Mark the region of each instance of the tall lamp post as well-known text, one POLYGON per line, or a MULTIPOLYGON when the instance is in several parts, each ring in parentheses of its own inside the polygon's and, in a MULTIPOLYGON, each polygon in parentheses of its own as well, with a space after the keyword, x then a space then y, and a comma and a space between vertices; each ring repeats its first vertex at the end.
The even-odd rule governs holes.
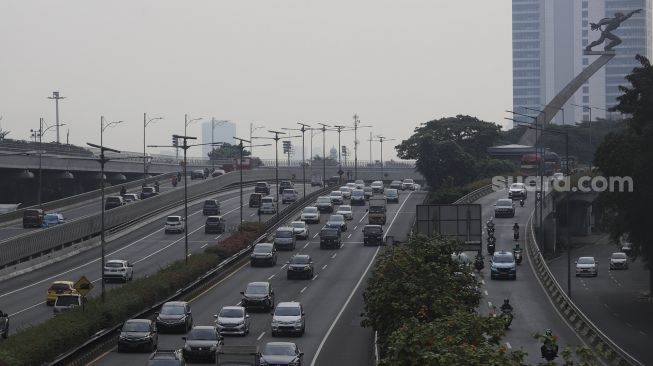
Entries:
POLYGON ((254 157, 253 152, 253 146, 251 142, 251 141, 253 137, 253 133, 257 130, 265 128, 265 126, 254 126, 254 124, 252 123, 250 123, 250 156, 254 157))
MULTIPOLYGON (((234 136, 233 138, 239 141, 238 146, 240 150, 240 161, 239 165, 240 175, 240 223, 243 224, 243 168, 244 150, 244 146, 243 142, 250 143, 250 147, 253 146, 257 147, 266 146, 271 146, 271 144, 252 145, 250 140, 239 138, 234 136)), ((251 157, 251 151, 250 154, 251 157)))
MULTIPOLYGON (((195 118, 189 120, 187 115, 186 113, 184 117, 185 119, 184 126, 185 124, 184 131, 184 136, 188 136, 187 132, 187 128, 191 123, 202 119, 201 117, 195 118)), ((177 147, 177 155, 178 153, 178 148, 180 147, 177 147)), ((177 157, 178 159, 178 154, 177 157)), ((194 139, 196 139, 195 137, 194 139)), ((195 146, 194 144, 193 146, 195 146)), ((185 181, 186 183, 186 180, 185 181)))
POLYGON ((326 132, 328 125, 321 123, 317 123, 323 127, 319 130, 321 130, 323 134, 323 153, 322 157, 323 163, 323 185, 326 186, 327 179, 326 178, 326 165, 325 140, 326 132))
POLYGON ((55 126, 57 126, 56 133, 56 140, 58 144, 60 143, 60 139, 59 126, 61 126, 59 122, 59 100, 67 98, 60 96, 60 95, 59 91, 53 91, 52 96, 47 98, 55 101, 56 114, 55 119, 55 126))
POLYGON ((39 131, 31 130, 30 131, 34 136, 38 135, 39 141, 39 149, 38 153, 39 157, 39 175, 38 190, 37 199, 39 208, 42 208, 42 156, 43 152, 42 141, 42 135, 50 129, 54 127, 64 126, 65 124, 47 126, 45 130, 43 129, 44 119, 40 117, 39 124, 39 131))
POLYGON ((272 137, 252 137, 252 139, 269 139, 275 141, 275 179, 276 185, 275 190, 277 207, 276 208, 276 215, 278 218, 279 212, 278 201, 279 195, 279 179, 278 174, 279 170, 278 159, 278 141, 282 138, 278 136, 287 133, 280 131, 268 130, 268 132, 272 133, 276 136, 272 137))
MULTIPOLYGON (((299 122, 297 123, 302 127, 298 129, 282 128, 284 130, 301 131, 302 133, 301 138, 302 136, 302 162, 303 182, 303 195, 305 199, 306 193, 306 187, 305 164, 305 132, 307 131, 311 131, 310 125, 299 122)), ((311 150, 312 148, 312 136, 311 138, 311 150)))
POLYGON ((378 140, 380 143, 380 153, 381 159, 380 157, 381 167, 381 181, 383 181, 384 175, 384 169, 383 150, 383 142, 386 141, 392 141, 396 139, 389 139, 383 136, 379 135, 377 135, 378 140))
MULTIPOLYGON (((211 138, 212 146, 215 146, 215 140, 214 142, 215 132, 214 134, 215 125, 221 125, 226 123, 230 121, 226 120, 222 120, 216 121, 213 117, 211 120, 211 138)), ((212 170, 215 171, 215 159, 210 159, 212 164, 212 170)))
POLYGON ((149 119, 147 117, 147 113, 144 113, 143 120, 143 185, 145 185, 147 172, 147 168, 146 143, 146 127, 151 123, 155 121, 163 119, 163 117, 157 117, 149 119))
POLYGON ((355 114, 353 117, 354 119, 354 123, 353 127, 354 131, 354 179, 356 180, 358 179, 357 172, 358 161, 357 156, 357 151, 359 143, 357 136, 357 130, 360 128, 368 128, 374 127, 370 125, 366 126, 361 126, 360 123, 359 116, 355 114))

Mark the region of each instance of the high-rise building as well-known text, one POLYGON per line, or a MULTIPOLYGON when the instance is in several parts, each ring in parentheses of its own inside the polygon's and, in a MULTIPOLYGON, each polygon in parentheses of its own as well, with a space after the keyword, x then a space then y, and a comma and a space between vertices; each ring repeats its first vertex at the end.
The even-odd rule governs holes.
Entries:
MULTIPOLYGON (((513 108, 515 112, 536 116, 540 109, 598 56, 584 56, 583 51, 588 44, 600 37, 600 32, 591 30, 590 23, 596 23, 602 18, 613 17, 616 12, 626 13, 641 8, 642 12, 634 15, 623 23, 614 33, 624 41, 615 48, 617 55, 601 70, 594 75, 563 107, 566 124, 590 119, 590 106, 593 119, 611 117, 607 109, 615 105, 620 94, 618 86, 627 84, 624 78, 638 64, 634 57, 638 54, 651 58, 651 0, 512 0, 513 48, 513 108)), ((552 122, 563 123, 563 112, 559 111, 552 122)), ((606 43, 593 48, 601 51, 606 43)))
MULTIPOLYGON (((222 142, 232 144, 236 143, 233 137, 236 136, 236 125, 229 121, 216 119, 215 117, 201 122, 202 130, 202 143, 207 144, 215 142, 222 142)), ((208 159, 208 154, 212 149, 212 145, 202 145, 202 154, 203 158, 208 159)))

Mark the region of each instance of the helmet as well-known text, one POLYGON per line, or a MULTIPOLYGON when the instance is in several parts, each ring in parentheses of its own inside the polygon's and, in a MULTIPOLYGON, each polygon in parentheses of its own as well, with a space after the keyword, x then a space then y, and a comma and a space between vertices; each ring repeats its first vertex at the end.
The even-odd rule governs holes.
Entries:
POLYGON ((504 300, 504 304, 509 304, 509 299, 507 298, 505 299, 504 300))
POLYGON ((545 332, 546 335, 548 336, 552 336, 552 331, 549 329, 548 328, 545 332))

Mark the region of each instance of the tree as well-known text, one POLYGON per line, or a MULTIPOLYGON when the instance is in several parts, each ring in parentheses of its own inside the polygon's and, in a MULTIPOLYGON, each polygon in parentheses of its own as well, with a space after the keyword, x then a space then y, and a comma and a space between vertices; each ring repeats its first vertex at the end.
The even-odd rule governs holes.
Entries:
POLYGON ((600 197, 612 214, 609 220, 611 234, 615 239, 628 232, 635 249, 645 257, 650 273, 650 291, 653 296, 653 234, 649 228, 651 207, 653 207, 653 146, 653 77, 653 68, 648 59, 638 54, 636 58, 642 66, 636 68, 625 78, 632 85, 628 87, 624 86, 619 87, 623 94, 617 98, 619 103, 612 109, 633 116, 628 122, 625 131, 610 134, 597 150, 595 164, 604 176, 631 176, 633 181, 633 192, 603 192, 600 197))
MULTIPOLYGON (((225 142, 222 146, 214 148, 209 152, 208 156, 210 160, 228 159, 239 158, 240 156, 240 149, 239 145, 233 145, 225 142)), ((242 155, 245 157, 250 155, 251 153, 250 151, 244 150, 242 155)))

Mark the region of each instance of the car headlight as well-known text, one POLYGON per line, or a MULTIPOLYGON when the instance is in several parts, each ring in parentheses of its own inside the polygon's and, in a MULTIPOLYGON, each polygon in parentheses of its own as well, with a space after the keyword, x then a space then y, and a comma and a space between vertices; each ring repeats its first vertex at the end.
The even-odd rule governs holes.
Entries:
POLYGON ((184 350, 189 351, 191 350, 191 347, 187 344, 184 345, 184 350))

